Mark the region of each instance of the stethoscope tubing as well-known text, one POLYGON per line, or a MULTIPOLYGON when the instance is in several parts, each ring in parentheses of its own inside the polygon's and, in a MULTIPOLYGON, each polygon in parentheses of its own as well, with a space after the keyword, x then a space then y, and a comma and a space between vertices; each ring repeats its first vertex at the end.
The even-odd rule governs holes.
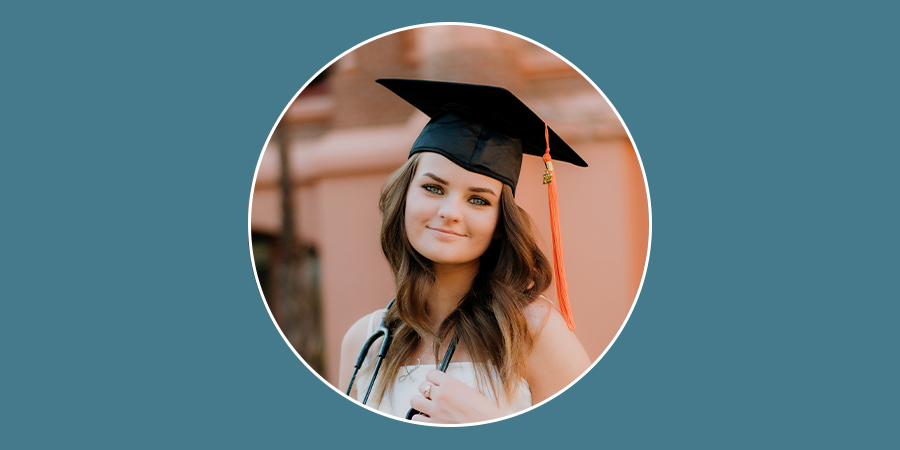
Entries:
MULTIPOLYGON (((375 383, 383 361, 386 355, 392 340, 392 335, 391 331, 385 322, 385 317, 387 312, 394 303, 397 298, 393 298, 386 308, 381 321, 377 329, 367 340, 363 346, 357 359, 346 393, 349 396, 359 371, 372 346, 377 339, 383 337, 380 349, 377 355, 375 366, 372 377, 367 388, 362 404, 366 404, 375 383)), ((445 372, 449 364, 456 349, 458 341, 458 336, 454 336, 450 343, 442 361, 439 367, 440 371, 445 372)), ((406 416, 406 420, 411 420, 413 416, 421 413, 417 410, 411 407, 406 416)))
POLYGON ((355 365, 347 391, 345 395, 349 396, 361 365, 367 356, 373 343, 380 337, 384 338, 377 356, 375 368, 362 403, 366 404, 373 387, 383 361, 391 342, 392 338, 391 330, 387 326, 385 322, 385 316, 388 310, 393 304, 396 299, 392 299, 386 308, 379 326, 377 330, 368 338, 361 350, 355 365))

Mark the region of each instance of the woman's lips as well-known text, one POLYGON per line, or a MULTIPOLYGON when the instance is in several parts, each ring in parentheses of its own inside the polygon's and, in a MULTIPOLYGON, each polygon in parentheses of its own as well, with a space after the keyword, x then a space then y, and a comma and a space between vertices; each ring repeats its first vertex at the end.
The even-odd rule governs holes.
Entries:
POLYGON ((439 235, 443 235, 457 237, 463 237, 464 235, 447 230, 438 228, 426 227, 427 228, 439 234, 439 235))

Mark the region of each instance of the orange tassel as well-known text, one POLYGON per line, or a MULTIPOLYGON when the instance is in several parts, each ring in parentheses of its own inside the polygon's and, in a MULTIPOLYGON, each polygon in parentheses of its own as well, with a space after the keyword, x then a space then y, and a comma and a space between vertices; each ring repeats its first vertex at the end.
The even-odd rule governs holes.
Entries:
POLYGON ((549 144, 549 129, 545 122, 545 139, 547 144, 543 159, 546 168, 543 181, 548 187, 551 229, 553 249, 554 269, 556 280, 557 295, 559 303, 560 311, 570 330, 576 330, 569 302, 567 285, 565 277, 564 260, 562 252, 562 247, 557 192, 549 144))

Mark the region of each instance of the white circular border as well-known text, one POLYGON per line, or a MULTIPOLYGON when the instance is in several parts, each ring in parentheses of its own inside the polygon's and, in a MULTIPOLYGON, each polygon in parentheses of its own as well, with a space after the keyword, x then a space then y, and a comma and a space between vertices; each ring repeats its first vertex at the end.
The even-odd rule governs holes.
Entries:
POLYGON ((248 235, 250 256, 256 281, 263 303, 280 335, 288 346, 302 363, 327 386, 336 392, 343 398, 378 414, 405 423, 441 427, 463 427, 487 424, 509 419, 532 410, 552 400, 575 384, 595 367, 616 341, 630 318, 641 292, 648 268, 652 238, 652 209, 648 182, 640 154, 628 127, 614 106, 594 82, 572 63, 551 49, 531 39, 513 32, 491 26, 459 22, 437 22, 417 25, 400 28, 378 35, 360 43, 337 56, 312 76, 289 101, 273 126, 262 148, 253 177, 250 194, 248 212, 248 235), (575 70, 597 90, 614 112, 620 123, 625 130, 640 165, 647 199, 648 215, 648 241, 644 268, 639 286, 628 314, 616 334, 598 358, 576 379, 552 396, 524 410, 494 420, 462 424, 437 424, 411 421, 385 413, 351 399, 327 381, 307 364, 290 343, 276 321, 269 307, 259 281, 253 254, 251 221, 253 197, 259 169, 266 149, 278 125, 289 108, 304 89, 321 73, 344 56, 367 43, 398 32, 424 27, 449 25, 477 27, 505 33, 527 41, 546 50, 567 64, 575 70))

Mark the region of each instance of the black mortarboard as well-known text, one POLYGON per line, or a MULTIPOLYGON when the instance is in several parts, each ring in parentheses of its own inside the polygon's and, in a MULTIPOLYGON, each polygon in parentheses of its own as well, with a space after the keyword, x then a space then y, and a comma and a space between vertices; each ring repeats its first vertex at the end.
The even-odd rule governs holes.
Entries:
POLYGON ((556 184, 551 158, 587 168, 587 163, 541 119, 509 91, 500 87, 436 81, 399 79, 377 79, 378 82, 420 110, 431 118, 412 146, 410 156, 419 152, 432 152, 440 154, 467 170, 494 178, 510 186, 514 193, 520 173, 523 153, 543 157, 546 168, 543 181, 548 187, 554 266, 560 311, 570 330, 575 329, 568 298, 561 244, 556 184))
MULTIPOLYGON (((497 179, 511 187, 515 191, 521 167, 523 153, 542 157, 548 144, 545 138, 545 122, 509 91, 501 87, 437 81, 398 79, 380 79, 375 80, 432 118, 412 146, 410 155, 424 151, 439 153, 465 169, 497 179)), ((549 128, 549 144, 554 160, 568 162, 580 167, 587 167, 587 163, 553 131, 549 128)))

